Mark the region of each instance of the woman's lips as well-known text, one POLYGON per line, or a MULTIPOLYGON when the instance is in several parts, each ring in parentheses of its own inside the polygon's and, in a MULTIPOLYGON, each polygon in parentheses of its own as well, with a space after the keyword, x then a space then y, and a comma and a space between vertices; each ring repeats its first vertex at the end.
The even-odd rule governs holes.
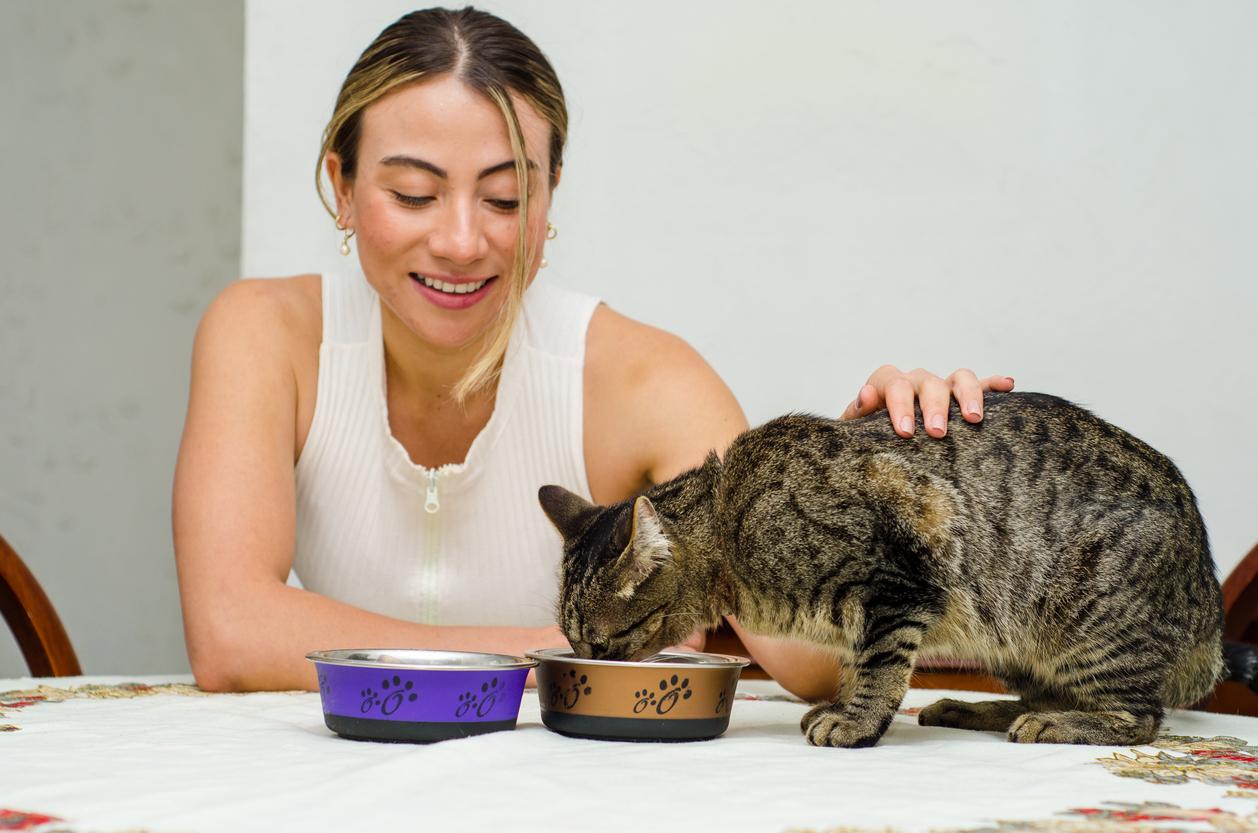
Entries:
POLYGON ((480 277, 460 277, 441 275, 434 275, 411 272, 409 276, 417 290, 430 302, 445 309, 465 309, 483 300, 491 292, 498 276, 480 277))

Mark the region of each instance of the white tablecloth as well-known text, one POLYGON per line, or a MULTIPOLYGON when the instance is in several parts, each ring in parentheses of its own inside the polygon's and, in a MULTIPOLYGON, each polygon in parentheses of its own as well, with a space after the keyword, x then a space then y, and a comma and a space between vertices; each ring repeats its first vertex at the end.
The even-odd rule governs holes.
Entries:
MULTIPOLYGON (((1164 731, 1197 739, 1163 741, 1164 751, 1096 747, 1010 744, 997 734, 919 727, 911 714, 899 715, 878 746, 860 751, 807 747, 797 726, 806 706, 791 701, 772 683, 743 681, 728 732, 715 741, 680 744, 641 744, 577 740, 553 734, 541 724, 536 695, 527 690, 517 730, 430 745, 380 744, 339 739, 325 728, 317 694, 196 695, 165 690, 148 696, 106 698, 98 695, 28 700, 0 694, 0 829, 99 831, 141 830, 162 833, 213 831, 511 831, 656 833, 660 831, 819 831, 841 826, 892 828, 910 831, 999 829, 1004 830, 1258 830, 1258 764, 1256 719, 1192 712, 1172 712, 1164 731), (19 813, 51 815, 60 821, 41 823, 19 813), (1153 811, 1146 802, 1175 805, 1153 811)), ((0 679, 0 693, 48 685, 191 682, 187 677, 114 678, 0 679)), ((904 707, 926 706, 945 693, 914 689, 904 707)), ((967 700, 991 695, 947 693, 967 700)))

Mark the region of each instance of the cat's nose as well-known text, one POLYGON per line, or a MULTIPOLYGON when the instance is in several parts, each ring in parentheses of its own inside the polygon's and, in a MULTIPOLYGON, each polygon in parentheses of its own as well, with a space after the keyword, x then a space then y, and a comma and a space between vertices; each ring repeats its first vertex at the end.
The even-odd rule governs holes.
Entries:
POLYGON ((593 658, 593 653, 592 646, 586 642, 577 641, 572 643, 573 651, 575 657, 585 659, 589 659, 593 658))

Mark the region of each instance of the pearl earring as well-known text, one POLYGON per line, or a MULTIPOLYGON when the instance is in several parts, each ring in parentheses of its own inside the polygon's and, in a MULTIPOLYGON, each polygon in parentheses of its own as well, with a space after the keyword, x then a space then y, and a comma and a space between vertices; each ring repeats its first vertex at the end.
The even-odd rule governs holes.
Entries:
POLYGON ((340 217, 338 216, 336 222, 336 229, 346 231, 340 246, 340 252, 342 256, 348 256, 351 251, 349 242, 355 234, 355 230, 347 228, 340 217))
MULTIPOLYGON (((545 239, 550 240, 554 240, 558 235, 558 231, 556 226, 547 221, 545 239)), ((547 259, 544 256, 540 261, 539 268, 547 268, 549 264, 547 259)))

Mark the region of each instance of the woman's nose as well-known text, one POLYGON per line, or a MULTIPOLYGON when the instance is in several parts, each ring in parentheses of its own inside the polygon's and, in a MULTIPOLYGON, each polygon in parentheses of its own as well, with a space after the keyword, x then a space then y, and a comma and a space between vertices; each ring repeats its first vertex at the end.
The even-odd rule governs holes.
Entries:
POLYGON ((468 206, 451 204, 441 213, 437 227, 429 237, 429 248, 435 257, 462 264, 469 264, 487 255, 487 245, 481 230, 475 209, 468 206))

